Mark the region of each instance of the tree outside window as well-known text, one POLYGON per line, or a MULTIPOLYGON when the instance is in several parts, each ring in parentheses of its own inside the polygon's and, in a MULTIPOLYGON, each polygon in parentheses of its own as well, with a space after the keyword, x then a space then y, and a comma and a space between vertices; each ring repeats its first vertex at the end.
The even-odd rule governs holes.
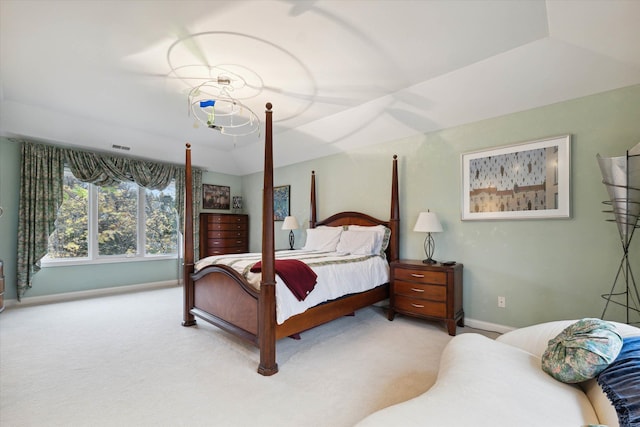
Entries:
POLYGON ((56 220, 56 229, 49 239, 49 250, 48 259, 88 259, 174 255, 178 253, 177 240, 177 213, 175 209, 175 186, 173 182, 164 190, 150 190, 143 188, 132 182, 122 182, 115 186, 101 187, 81 182, 66 169, 64 179, 64 199, 56 220))

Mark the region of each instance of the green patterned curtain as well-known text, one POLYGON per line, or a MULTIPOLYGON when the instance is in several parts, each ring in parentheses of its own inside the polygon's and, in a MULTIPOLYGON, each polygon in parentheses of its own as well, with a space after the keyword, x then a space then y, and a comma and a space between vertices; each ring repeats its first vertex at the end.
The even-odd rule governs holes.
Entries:
POLYGON ((18 301, 32 285, 33 276, 40 268, 40 259, 48 253, 48 238, 54 229, 58 210, 63 199, 64 150, 50 145, 40 145, 28 142, 22 142, 21 180, 20 191, 18 229, 17 278, 17 295, 18 301))
MULTIPOLYGON (((199 235, 199 217, 202 206, 202 169, 192 168, 193 202, 193 226, 194 257, 195 261, 199 259, 199 246, 200 242, 199 235)), ((185 170, 183 166, 176 168, 175 182, 176 194, 176 206, 179 216, 179 226, 180 230, 184 230, 185 174, 185 170)))
POLYGON ((79 180, 101 186, 113 186, 122 181, 131 181, 143 187, 154 190, 160 190, 166 188, 175 176, 177 167, 173 165, 122 157, 112 156, 74 150, 65 150, 67 163, 72 173, 79 180))

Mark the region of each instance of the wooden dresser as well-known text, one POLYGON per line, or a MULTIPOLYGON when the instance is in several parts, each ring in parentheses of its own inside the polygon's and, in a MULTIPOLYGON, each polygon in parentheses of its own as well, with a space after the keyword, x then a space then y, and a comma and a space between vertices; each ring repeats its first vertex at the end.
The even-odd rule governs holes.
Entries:
POLYGON ((388 320, 393 320, 396 312, 426 319, 441 320, 446 323, 449 335, 456 335, 456 325, 464 327, 464 313, 462 304, 463 284, 462 280, 463 264, 457 264, 446 266, 439 264, 426 264, 418 260, 400 260, 390 263, 391 273, 390 305, 388 315, 388 320))
POLYGON ((201 258, 208 256, 235 253, 241 253, 248 252, 249 248, 248 241, 248 215, 238 214, 201 213, 200 218, 200 248, 201 258))

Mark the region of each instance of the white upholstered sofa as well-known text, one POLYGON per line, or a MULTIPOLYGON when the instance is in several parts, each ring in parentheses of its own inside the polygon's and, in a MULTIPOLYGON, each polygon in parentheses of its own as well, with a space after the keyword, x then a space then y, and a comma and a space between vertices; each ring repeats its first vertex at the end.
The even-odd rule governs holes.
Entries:
MULTIPOLYGON (((443 351, 437 381, 427 392, 410 400, 383 409, 369 416, 359 423, 357 427, 386 426, 414 426, 459 427, 492 426, 579 427, 593 425, 619 426, 615 410, 595 379, 576 385, 565 384, 553 378, 541 370, 541 357, 548 345, 548 341, 556 336, 576 320, 569 320, 541 324, 515 330, 505 334, 494 340, 478 334, 468 333, 458 335, 449 342, 443 351)), ((640 329, 627 325, 613 322, 622 337, 640 336, 640 329)))

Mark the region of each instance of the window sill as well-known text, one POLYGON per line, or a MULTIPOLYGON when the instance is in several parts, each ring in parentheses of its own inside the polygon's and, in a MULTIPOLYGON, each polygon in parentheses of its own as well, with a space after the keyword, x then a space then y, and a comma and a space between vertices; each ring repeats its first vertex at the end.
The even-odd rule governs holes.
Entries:
POLYGON ((41 262, 41 268, 62 267, 85 265, 110 264, 119 263, 142 262, 168 260, 177 260, 178 256, 174 254, 172 255, 146 256, 144 257, 139 256, 133 257, 107 257, 95 259, 85 259, 87 258, 79 259, 43 259, 41 262))

